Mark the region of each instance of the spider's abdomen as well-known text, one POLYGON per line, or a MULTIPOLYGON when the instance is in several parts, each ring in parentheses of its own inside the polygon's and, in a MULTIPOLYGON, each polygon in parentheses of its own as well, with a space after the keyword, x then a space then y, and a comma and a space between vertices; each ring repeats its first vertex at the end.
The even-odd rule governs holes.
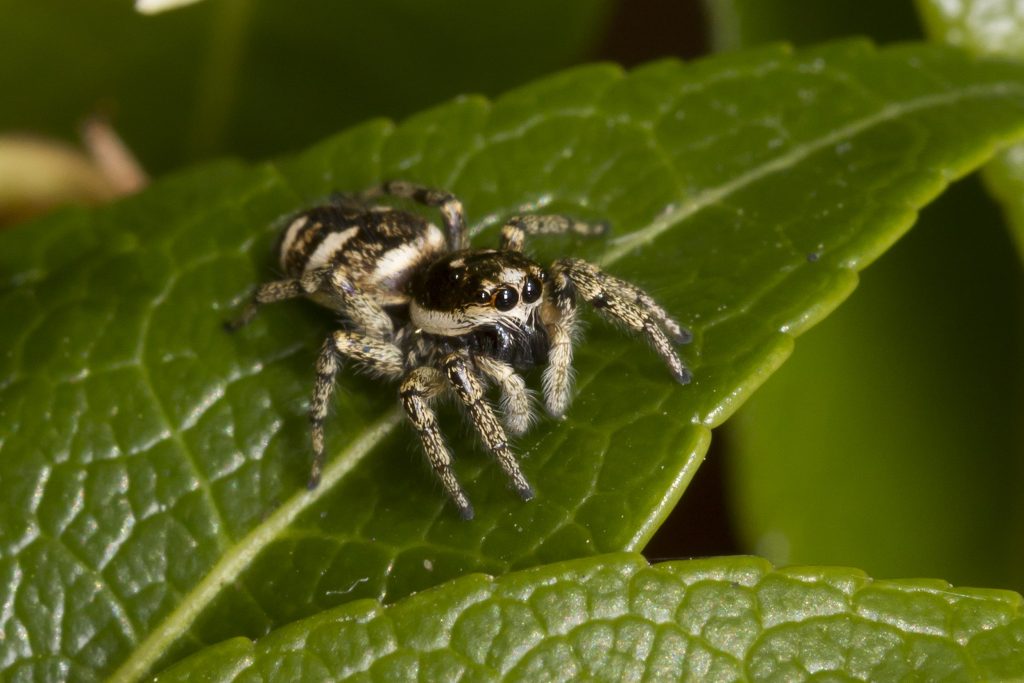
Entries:
POLYGON ((355 209, 346 206, 324 205, 304 212, 293 219, 282 234, 278 249, 281 267, 289 277, 299 278, 306 273, 327 268, 341 270, 349 282, 361 291, 370 294, 384 305, 405 303, 407 299, 405 292, 407 282, 418 267, 434 258, 445 250, 445 238, 440 229, 420 216, 412 213, 384 208, 355 209))

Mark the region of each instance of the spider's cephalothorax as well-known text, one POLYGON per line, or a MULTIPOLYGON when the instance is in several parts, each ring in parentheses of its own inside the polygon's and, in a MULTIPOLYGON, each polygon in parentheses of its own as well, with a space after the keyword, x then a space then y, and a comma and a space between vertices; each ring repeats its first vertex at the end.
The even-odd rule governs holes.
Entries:
POLYGON ((247 324, 263 304, 304 295, 341 313, 348 324, 327 337, 317 363, 317 377, 310 408, 314 457, 309 487, 318 486, 324 459, 323 425, 340 360, 348 357, 376 375, 399 381, 401 402, 439 479, 464 518, 473 518, 473 509, 457 478, 430 402, 451 391, 466 409, 486 448, 493 454, 521 497, 528 500, 534 495, 508 443, 507 433, 521 434, 529 427, 533 414, 530 395, 518 370, 544 364, 543 395, 548 413, 563 416, 571 399, 573 345, 577 328, 577 297, 586 301, 602 315, 645 335, 680 384, 692 377, 673 347, 691 338, 646 292, 580 259, 559 259, 546 269, 522 254, 525 235, 573 232, 586 235, 602 233, 604 226, 581 223, 558 215, 525 215, 510 219, 502 228, 500 249, 468 249, 462 205, 452 194, 404 182, 390 182, 356 196, 338 195, 329 203, 291 217, 278 244, 278 257, 287 278, 259 286, 246 309, 229 330, 247 324), (367 203, 382 194, 405 198, 441 209, 445 232, 416 214, 367 203), (496 412, 485 395, 489 383, 500 390, 500 409, 496 412))

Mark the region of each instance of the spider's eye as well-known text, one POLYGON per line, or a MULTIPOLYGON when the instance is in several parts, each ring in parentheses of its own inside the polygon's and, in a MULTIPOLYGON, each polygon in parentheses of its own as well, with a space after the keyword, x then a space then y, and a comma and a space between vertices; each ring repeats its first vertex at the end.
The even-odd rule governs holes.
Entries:
POLYGON ((518 293, 512 288, 505 287, 495 291, 494 300, 494 306, 500 311, 508 311, 515 307, 518 302, 518 293))
POLYGON ((490 303, 491 297, 489 293, 485 290, 480 290, 475 294, 477 302, 483 304, 490 303))
POLYGON ((540 297, 542 289, 541 284, 533 277, 531 276, 527 278, 522 291, 522 297, 524 302, 529 303, 533 303, 540 297))

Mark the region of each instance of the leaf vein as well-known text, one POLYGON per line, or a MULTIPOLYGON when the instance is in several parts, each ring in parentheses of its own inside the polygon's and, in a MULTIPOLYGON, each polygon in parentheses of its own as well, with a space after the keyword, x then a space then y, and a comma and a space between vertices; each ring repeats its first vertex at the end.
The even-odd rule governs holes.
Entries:
POLYGON ((903 115, 928 108, 952 104, 970 98, 994 97, 1023 90, 1018 83, 999 82, 959 90, 920 97, 882 107, 873 114, 855 119, 829 133, 795 146, 785 153, 758 165, 727 182, 705 189, 688 199, 684 198, 676 208, 657 217, 647 226, 612 240, 613 245, 599 260, 600 266, 612 264, 636 249, 651 243, 671 228, 703 210, 719 203, 731 195, 767 177, 786 170, 814 154, 870 128, 896 120, 903 115))

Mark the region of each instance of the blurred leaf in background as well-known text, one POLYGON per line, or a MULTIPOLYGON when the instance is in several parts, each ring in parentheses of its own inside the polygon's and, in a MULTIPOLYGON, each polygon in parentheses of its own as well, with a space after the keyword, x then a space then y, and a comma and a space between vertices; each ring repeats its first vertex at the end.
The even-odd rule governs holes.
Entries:
POLYGON ((0 61, 0 83, 6 96, 0 111, 0 131, 28 131, 70 140, 82 119, 97 113, 108 116, 144 165, 153 174, 218 154, 259 158, 300 148, 361 120, 378 116, 400 117, 462 93, 495 94, 543 74, 583 61, 595 49, 608 20, 611 0, 520 1, 513 3, 483 3, 472 0, 375 0, 371 2, 212 0, 150 16, 137 13, 128 0, 95 2, 0 0, 0 42, 5 58, 0 61))
MULTIPOLYGON (((937 41, 963 48, 976 55, 993 55, 1024 60, 1024 4, 1007 0, 986 1, 970 0, 952 3, 933 0, 915 0, 929 35, 937 41)), ((1024 145, 1018 145, 1002 152, 984 168, 983 176, 989 189, 999 201, 1005 212, 1023 262, 1024 260, 1024 145)), ((1020 531, 1024 534, 1024 509, 1020 518, 1020 531)), ((1019 453, 1024 454, 1024 434, 1022 434, 1019 453)), ((1018 376, 1024 387, 1024 370, 1018 376)), ((1024 481, 1024 472, 1019 480, 1024 481)), ((1024 550, 1020 558, 1024 561, 1024 550)))
MULTIPOLYGON (((941 575, 962 583, 1024 588, 1024 559, 1019 551, 1024 505, 1021 489, 1024 448, 1021 359, 1024 355, 1021 271, 999 211, 975 182, 966 182, 925 212, 910 236, 864 275, 849 303, 798 342, 796 353, 731 422, 728 466, 738 529, 745 548, 778 562, 851 563, 879 576, 941 575)), ((779 40, 816 41, 847 35, 853 26, 879 40, 915 38, 920 34, 912 2, 747 2, 743 0, 707 0, 716 44, 729 47, 779 40)), ((1012 3, 988 3, 990 23, 1004 26, 1012 17, 1012 3)), ((1009 185, 1004 193, 1020 201, 1020 186, 1009 185)), ((973 3, 956 4, 967 12, 973 3)), ((975 48, 988 42, 976 37, 975 48)))
POLYGON ((797 45, 806 45, 837 37, 864 36, 883 43, 920 37, 920 30, 911 0, 837 0, 824 3, 819 0, 703 0, 712 48, 716 51, 727 51, 768 42, 785 42, 797 45))

